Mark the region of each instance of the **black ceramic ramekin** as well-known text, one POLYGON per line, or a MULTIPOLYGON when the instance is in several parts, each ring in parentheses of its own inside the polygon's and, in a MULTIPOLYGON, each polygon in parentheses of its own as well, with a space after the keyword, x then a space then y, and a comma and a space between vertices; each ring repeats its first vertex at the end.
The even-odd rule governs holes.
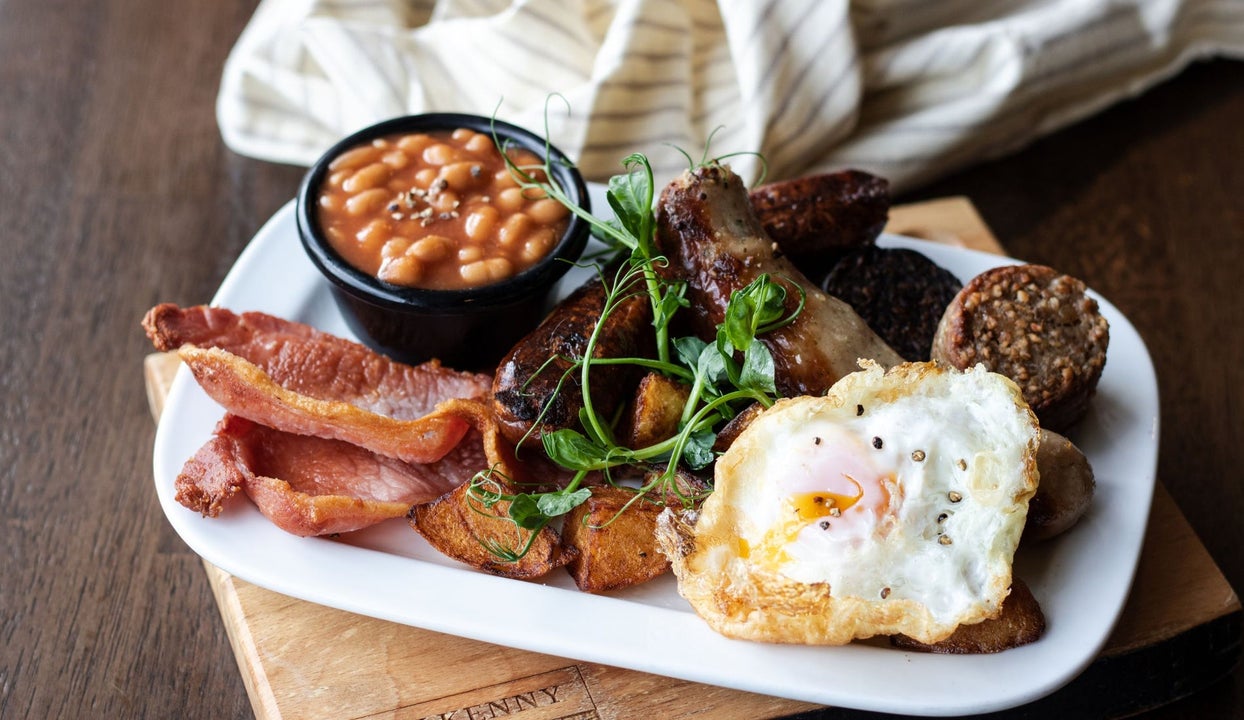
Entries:
POLYGON ((317 198, 332 160, 344 151, 379 138, 402 133, 449 131, 460 127, 492 135, 544 158, 547 152, 553 179, 578 206, 590 211, 587 188, 580 173, 561 152, 530 131, 492 118, 467 114, 435 113, 400 117, 378 123, 350 135, 333 146, 311 167, 299 188, 295 218, 302 243, 311 260, 331 284, 332 293, 350 329, 368 346, 397 360, 414 364, 438 357, 449 368, 492 370, 498 359, 538 323, 546 311, 551 291, 582 253, 589 236, 589 224, 572 213, 567 229, 548 255, 533 266, 505 280, 475 288, 459 290, 431 290, 389 284, 347 263, 328 243, 318 221, 317 198))

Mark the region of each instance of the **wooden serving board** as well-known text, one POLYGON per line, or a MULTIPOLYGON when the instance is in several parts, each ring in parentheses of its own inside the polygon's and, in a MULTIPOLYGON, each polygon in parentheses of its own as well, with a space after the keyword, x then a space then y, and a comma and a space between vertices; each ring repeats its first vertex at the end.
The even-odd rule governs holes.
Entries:
MULTIPOLYGON (((287 597, 242 581, 205 562, 205 567, 257 718, 310 720, 520 717, 525 720, 656 718, 746 719, 821 716, 844 717, 854 713, 487 644, 362 616, 287 597)), ((1222 677, 1236 665, 1241 653, 1241 602, 1163 487, 1157 485, 1144 548, 1128 604, 1104 651, 1085 673, 1054 695, 999 717, 1046 717, 1069 709, 1084 717, 1122 717, 1184 697, 1222 677)), ((968 199, 950 198, 893 208, 887 231, 992 252, 1002 250, 968 199)), ((157 419, 179 360, 171 353, 149 355, 145 368, 149 402, 157 419)))

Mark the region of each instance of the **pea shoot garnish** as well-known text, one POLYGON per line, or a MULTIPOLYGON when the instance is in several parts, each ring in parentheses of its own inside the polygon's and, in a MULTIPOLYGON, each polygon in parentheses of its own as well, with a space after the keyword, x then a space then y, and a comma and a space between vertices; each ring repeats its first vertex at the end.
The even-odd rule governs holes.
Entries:
MULTIPOLYGON (((733 293, 713 343, 694 337, 670 338, 673 317, 687 305, 684 282, 670 279, 661 272, 667 263, 656 247, 655 189, 652 168, 646 156, 636 153, 623 160, 625 171, 609 180, 606 196, 614 217, 603 221, 574 204, 554 182, 549 167, 531 168, 510 164, 511 173, 524 192, 551 197, 588 223, 616 261, 603 264, 617 269, 612 278, 604 278, 605 270, 597 269, 606 288, 605 305, 580 357, 572 358, 562 382, 576 374, 583 401, 577 428, 563 428, 542 434, 543 450, 550 460, 574 473, 569 483, 561 489, 521 492, 491 470, 479 473, 471 482, 468 496, 481 508, 491 508, 499 502, 509 502, 508 519, 531 536, 591 497, 587 479, 597 472, 612 484, 636 470, 650 469, 632 500, 674 497, 694 501, 677 482, 679 467, 694 471, 708 467, 716 458, 713 448, 720 427, 754 402, 768 408, 777 398, 772 354, 759 337, 792 322, 803 309, 804 297, 797 284, 763 275, 733 293), (660 373, 690 388, 675 435, 642 448, 619 445, 614 430, 615 418, 603 416, 592 403, 592 369, 609 364, 629 364, 660 373), (594 358, 605 322, 622 302, 644 295, 651 304, 655 357, 594 358), (795 310, 786 311, 788 287, 801 293, 795 310)), ((494 545, 488 549, 502 559, 517 560, 528 549, 494 545)))

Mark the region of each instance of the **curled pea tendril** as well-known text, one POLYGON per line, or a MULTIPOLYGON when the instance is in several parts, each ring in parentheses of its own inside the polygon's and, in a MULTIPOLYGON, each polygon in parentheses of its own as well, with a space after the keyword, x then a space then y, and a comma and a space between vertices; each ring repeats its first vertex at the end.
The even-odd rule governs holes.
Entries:
MULTIPOLYGON (((611 484, 615 468, 656 467, 618 514, 638 502, 673 497, 689 505, 702 494, 682 488, 676 478, 680 467, 699 470, 713 463, 716 430, 753 402, 768 408, 777 398, 772 355, 758 337, 795 321, 806 299, 800 286, 763 275, 733 293, 713 343, 693 337, 670 338, 671 319, 687 304, 684 283, 663 278, 659 270, 667 261, 656 249, 655 191, 652 166, 644 154, 631 154, 622 161, 624 172, 609 179, 606 196, 614 217, 605 221, 580 208, 554 180, 547 151, 542 167, 522 167, 511 161, 494 129, 493 134, 512 175, 524 192, 551 197, 587 223, 613 256, 623 259, 607 288, 603 310, 580 357, 572 358, 555 391, 577 373, 583 401, 580 417, 581 430, 565 428, 542 435, 543 449, 551 460, 574 473, 567 486, 553 491, 506 492, 512 485, 493 468, 475 475, 468 489, 469 500, 483 513, 501 502, 509 503, 507 519, 528 533, 527 540, 515 547, 493 540, 484 542, 489 551, 502 560, 515 562, 525 554, 539 531, 587 500, 592 490, 583 484, 591 473, 602 473, 611 484), (592 369, 598 366, 628 364, 663 374, 690 387, 676 435, 643 448, 626 448, 615 441, 612 418, 603 417, 592 400, 592 369), (656 357, 595 358, 594 351, 607 320, 622 302, 641 294, 648 298, 652 307, 656 357), (787 286, 801 293, 795 310, 786 312, 787 286)), ((544 412, 532 425, 540 425, 544 412)))

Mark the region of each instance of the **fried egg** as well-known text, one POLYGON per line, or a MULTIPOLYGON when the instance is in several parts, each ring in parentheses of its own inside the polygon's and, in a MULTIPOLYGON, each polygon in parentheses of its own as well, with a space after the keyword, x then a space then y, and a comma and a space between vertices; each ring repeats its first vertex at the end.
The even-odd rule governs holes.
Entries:
POLYGON ((1038 477, 1036 472, 1037 424, 1014 382, 980 368, 960 371, 933 363, 908 363, 886 371, 866 361, 862 370, 842 378, 825 396, 784 399, 758 416, 716 463, 714 491, 695 518, 666 512, 657 532, 663 551, 671 558, 681 593, 714 628, 728 636, 778 642, 840 644, 877 635, 903 634, 929 644, 943 639, 959 626, 996 616, 1011 585, 1011 565, 1038 477))

